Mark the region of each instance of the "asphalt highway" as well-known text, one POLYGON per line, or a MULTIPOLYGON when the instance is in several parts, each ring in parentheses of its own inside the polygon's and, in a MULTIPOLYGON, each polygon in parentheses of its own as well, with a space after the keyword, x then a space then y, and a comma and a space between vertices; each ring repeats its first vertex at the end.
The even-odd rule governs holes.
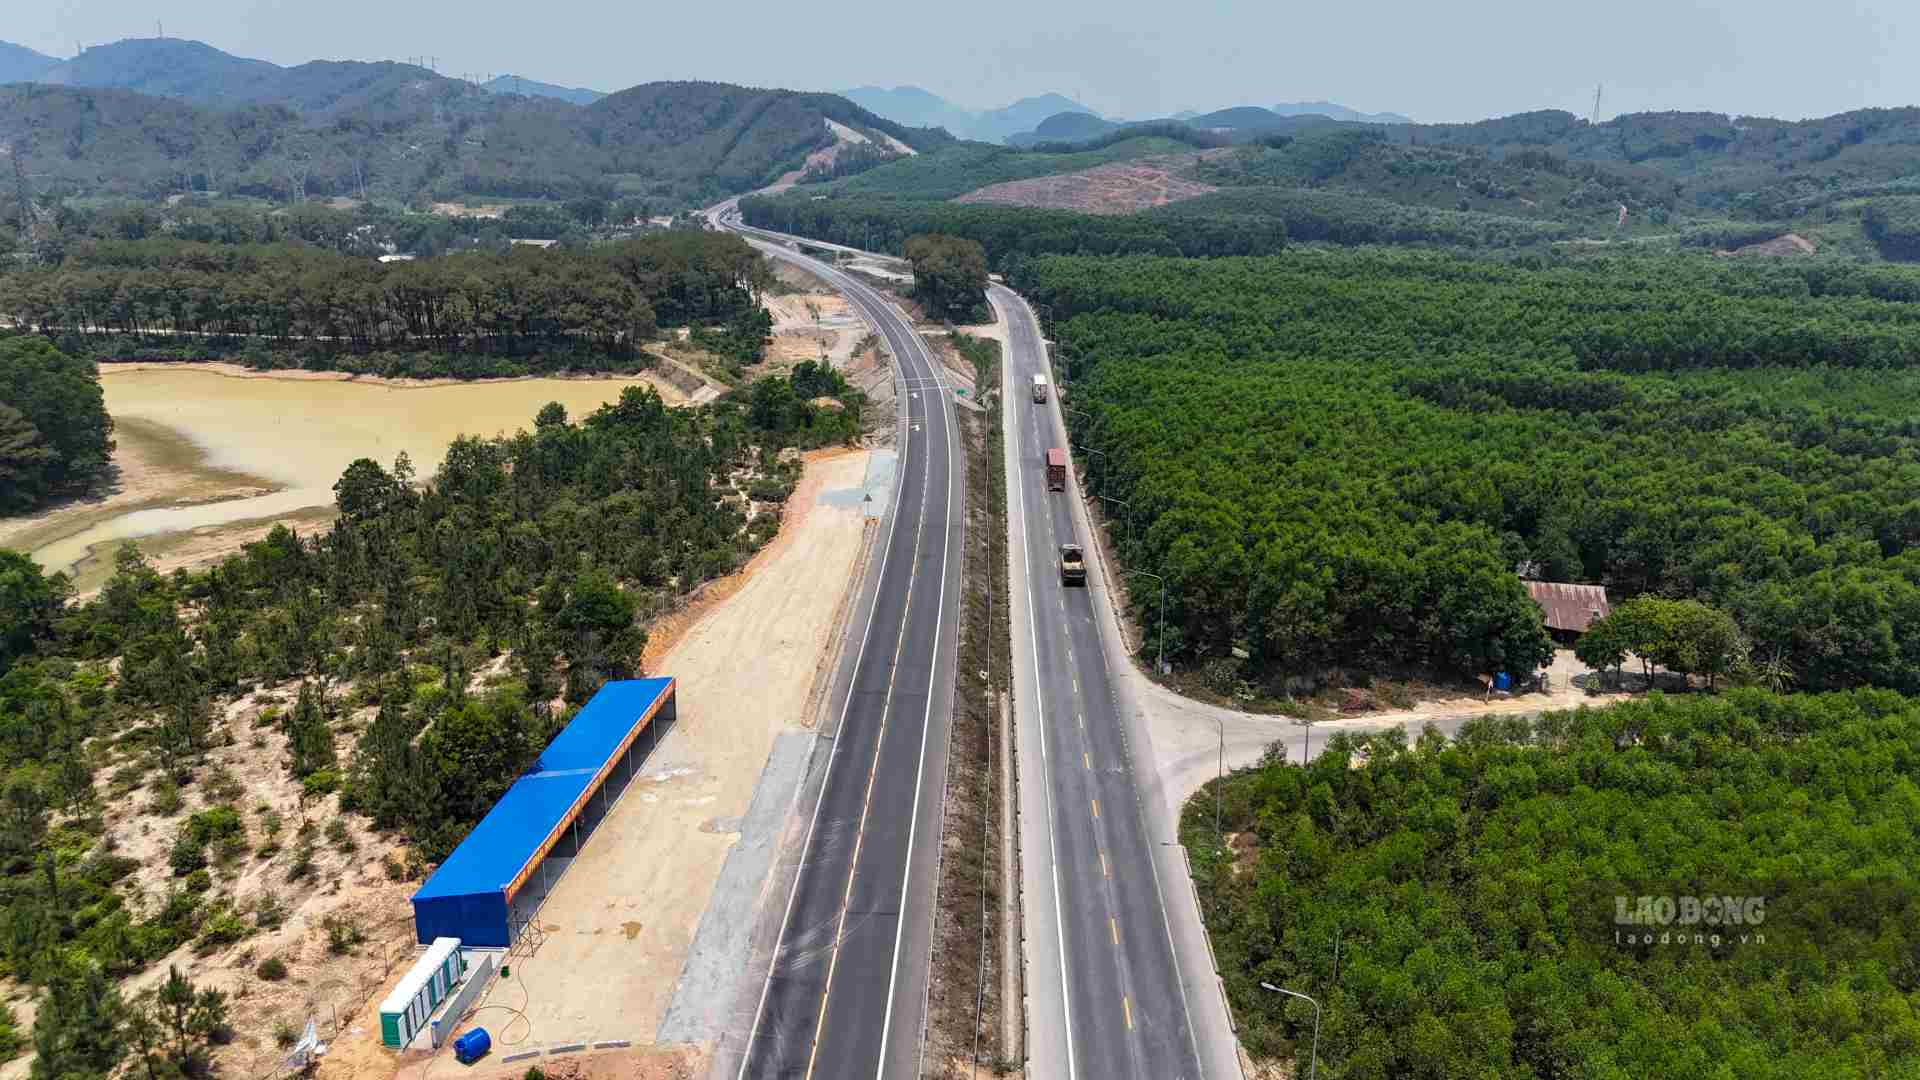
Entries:
POLYGON ((821 790, 739 1074, 744 1078, 849 1078, 918 1076, 925 1026, 934 897, 958 633, 963 484, 951 395, 919 335, 881 294, 831 267, 750 233, 749 240, 770 256, 804 266, 843 293, 883 338, 894 360, 902 410, 894 502, 882 523, 878 585, 869 618, 846 654, 853 663, 821 790))
POLYGON ((1015 702, 1021 728, 1023 891, 1029 942, 1030 1063, 1041 1076, 1191 1080, 1202 1075, 1194 1025, 1168 916, 1169 898, 1156 865, 1162 856, 1149 828, 1145 802, 1093 588, 1062 585, 1058 562, 1061 543, 1094 546, 1079 526, 1074 501, 1082 497, 1077 476, 1069 479, 1067 491, 1048 491, 1045 475, 1046 450, 1067 446, 1052 385, 1043 404, 1031 399, 1032 375, 1049 373, 1033 316, 1016 294, 996 288, 992 298, 1009 323, 1007 426, 1015 661, 1015 702), (1029 780, 1044 790, 1029 798, 1029 780))

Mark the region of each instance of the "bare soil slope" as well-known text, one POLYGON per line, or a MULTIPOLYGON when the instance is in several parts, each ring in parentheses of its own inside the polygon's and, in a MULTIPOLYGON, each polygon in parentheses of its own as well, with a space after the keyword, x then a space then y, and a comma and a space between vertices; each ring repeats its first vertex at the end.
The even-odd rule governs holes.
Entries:
POLYGON ((1791 256, 1810 255, 1816 253, 1816 245, 1810 240, 1795 233, 1787 233, 1771 240, 1747 245, 1731 250, 1720 250, 1715 253, 1723 257, 1744 256, 1791 256))
POLYGON ((1211 193, 1218 189, 1177 175, 1198 159, 1198 154, 1160 156, 1107 164, 1077 172, 999 183, 978 189, 953 200, 960 203, 985 203, 1068 210, 1098 214, 1127 214, 1211 193))

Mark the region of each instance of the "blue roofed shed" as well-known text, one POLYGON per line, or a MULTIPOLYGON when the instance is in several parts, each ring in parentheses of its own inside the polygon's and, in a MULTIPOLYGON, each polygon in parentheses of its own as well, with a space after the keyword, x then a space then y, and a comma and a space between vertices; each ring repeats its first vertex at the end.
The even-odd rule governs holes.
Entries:
POLYGON ((417 940, 424 944, 440 937, 459 938, 465 947, 509 947, 588 837, 632 779, 657 736, 658 728, 676 720, 675 680, 665 677, 611 682, 604 685, 515 782, 413 897, 417 940))

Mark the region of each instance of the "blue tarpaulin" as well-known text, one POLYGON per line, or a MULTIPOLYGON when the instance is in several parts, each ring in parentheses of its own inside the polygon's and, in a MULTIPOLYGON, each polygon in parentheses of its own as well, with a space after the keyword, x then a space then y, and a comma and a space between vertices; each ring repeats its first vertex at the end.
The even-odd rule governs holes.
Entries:
POLYGON ((514 896, 599 787, 605 783, 614 765, 657 714, 672 717, 674 680, 669 677, 607 682, 508 790, 413 897, 417 937, 423 944, 439 937, 457 937, 468 947, 505 947, 511 944, 509 912, 514 896))

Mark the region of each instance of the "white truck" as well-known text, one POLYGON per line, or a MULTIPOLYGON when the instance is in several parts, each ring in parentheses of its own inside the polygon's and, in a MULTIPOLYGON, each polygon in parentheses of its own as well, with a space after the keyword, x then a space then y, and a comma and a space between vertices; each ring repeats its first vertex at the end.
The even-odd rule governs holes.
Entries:
POLYGON ((1033 374, 1031 388, 1032 400, 1036 403, 1045 403, 1047 399, 1047 390, 1048 386, 1046 376, 1039 374, 1033 374))

